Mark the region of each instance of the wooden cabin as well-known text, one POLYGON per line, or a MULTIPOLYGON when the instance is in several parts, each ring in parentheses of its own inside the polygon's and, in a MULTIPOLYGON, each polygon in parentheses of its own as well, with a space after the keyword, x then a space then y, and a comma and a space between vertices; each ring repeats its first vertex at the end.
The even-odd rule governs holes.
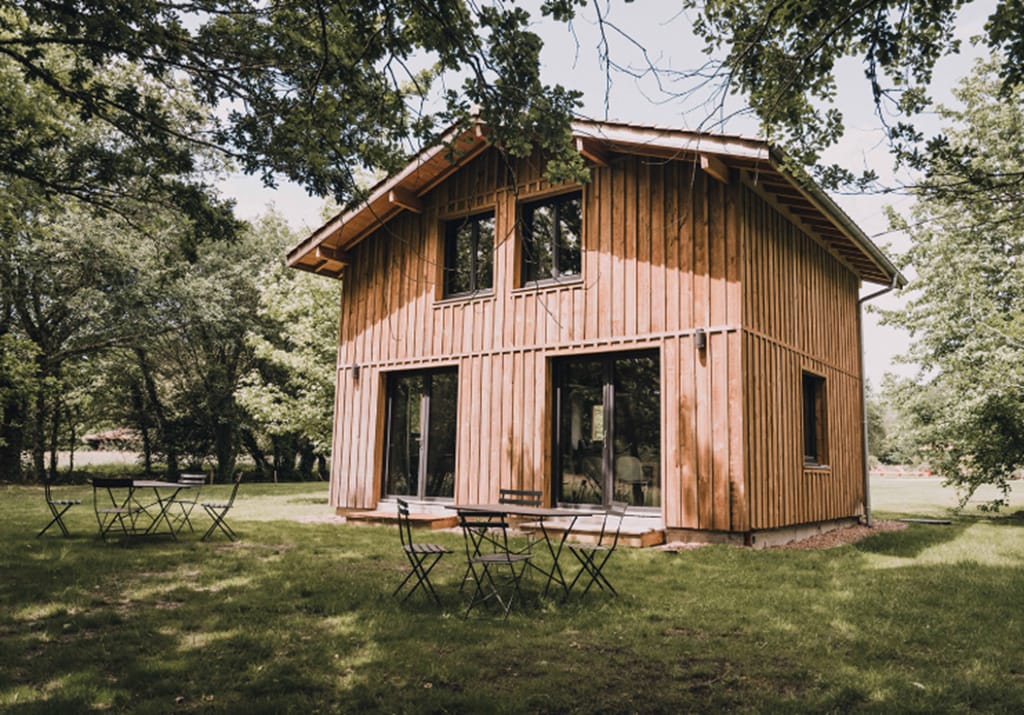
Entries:
POLYGON ((550 185, 543 177, 543 160, 509 160, 492 147, 481 129, 450 137, 450 146, 425 150, 401 172, 378 184, 364 204, 338 215, 289 252, 290 266, 343 280, 330 502, 341 513, 383 508, 400 495, 427 509, 446 503, 495 502, 502 487, 541 490, 547 504, 594 506, 626 500, 633 515, 649 517, 669 540, 727 540, 760 545, 769 539, 851 523, 867 511, 859 293, 864 282, 893 287, 904 279, 864 234, 822 191, 789 173, 779 152, 763 141, 621 124, 577 122, 573 133, 592 174, 588 184, 550 185))

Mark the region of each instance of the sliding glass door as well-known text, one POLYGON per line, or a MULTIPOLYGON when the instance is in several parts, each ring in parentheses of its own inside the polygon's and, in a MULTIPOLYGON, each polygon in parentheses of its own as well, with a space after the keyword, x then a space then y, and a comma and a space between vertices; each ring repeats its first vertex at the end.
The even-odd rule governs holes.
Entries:
POLYGON ((404 496, 420 498, 452 498, 454 493, 457 387, 458 376, 456 368, 423 372, 393 373, 387 378, 387 417, 384 485, 384 496, 404 496))
POLYGON ((579 356, 560 360, 555 364, 555 480, 559 501, 564 503, 605 505, 613 501, 622 501, 636 507, 659 507, 661 503, 660 372, 658 351, 579 356))

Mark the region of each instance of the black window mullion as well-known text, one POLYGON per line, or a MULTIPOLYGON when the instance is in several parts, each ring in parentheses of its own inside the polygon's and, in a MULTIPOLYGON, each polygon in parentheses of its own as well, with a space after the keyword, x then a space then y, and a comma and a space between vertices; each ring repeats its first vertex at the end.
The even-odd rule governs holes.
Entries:
POLYGON ((606 356, 603 360, 603 397, 604 407, 603 411, 604 429, 603 462, 603 473, 604 489, 603 502, 605 506, 609 506, 614 495, 614 466, 615 420, 614 357, 606 356))
POLYGON ((553 205, 553 220, 551 236, 550 235, 551 244, 550 248, 552 259, 552 277, 558 278, 561 272, 559 262, 559 245, 561 214, 563 202, 561 199, 556 199, 553 205))
POLYGON ((477 274, 478 270, 477 263, 477 257, 479 238, 479 221, 472 221, 470 228, 470 291, 475 292, 478 288, 478 279, 477 274))

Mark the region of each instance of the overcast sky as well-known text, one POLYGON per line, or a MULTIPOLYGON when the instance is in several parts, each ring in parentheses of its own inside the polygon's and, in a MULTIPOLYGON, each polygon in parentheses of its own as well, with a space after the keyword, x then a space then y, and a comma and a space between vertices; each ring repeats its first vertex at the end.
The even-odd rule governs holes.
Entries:
MULTIPOLYGON (((584 117, 692 129, 706 129, 757 136, 757 121, 745 111, 741 98, 729 98, 724 106, 686 75, 708 60, 690 31, 691 19, 670 4, 657 0, 638 0, 629 4, 616 0, 600 7, 606 18, 603 35, 613 67, 609 69, 603 61, 602 40, 592 2, 570 27, 538 18, 534 29, 544 38, 544 81, 584 92, 584 117), (651 64, 665 71, 656 74, 648 70, 651 64)), ((891 163, 862 69, 855 61, 840 67, 838 105, 849 127, 844 140, 824 157, 854 170, 871 167, 884 178, 891 178, 891 163)), ((254 177, 234 176, 220 185, 225 194, 236 199, 239 216, 253 218, 274 205, 296 229, 310 230, 319 225, 322 200, 311 198, 300 188, 283 181, 276 190, 268 190, 254 177)), ((913 374, 912 367, 895 364, 894 357, 907 349, 908 337, 892 328, 879 326, 876 316, 865 315, 865 371, 873 386, 879 386, 885 373, 913 374)), ((832 197, 882 248, 889 244, 898 250, 906 247, 907 237, 889 232, 883 210, 886 203, 905 213, 911 200, 901 196, 838 196, 832 197)), ((963 13, 959 31, 965 47, 962 57, 944 60, 937 73, 933 93, 942 102, 951 103, 950 88, 965 74, 977 52, 967 40, 980 33, 993 5, 989 0, 974 3, 963 13)), ((900 300, 887 296, 874 302, 885 308, 898 308, 900 300)), ((877 288, 867 284, 867 293, 877 288)))

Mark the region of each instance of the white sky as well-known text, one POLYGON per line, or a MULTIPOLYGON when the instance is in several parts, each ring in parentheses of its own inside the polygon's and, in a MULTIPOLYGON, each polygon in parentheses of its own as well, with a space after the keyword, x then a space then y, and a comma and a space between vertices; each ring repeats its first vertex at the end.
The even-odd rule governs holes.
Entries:
MULTIPOLYGON (((663 73, 659 81, 645 71, 649 61, 659 68, 682 71, 698 68, 708 59, 701 51, 702 44, 690 34, 691 20, 675 6, 655 0, 639 0, 631 3, 598 1, 607 20, 605 36, 611 60, 624 69, 611 71, 611 87, 601 58, 594 2, 581 11, 570 28, 535 15, 535 30, 545 40, 543 80, 584 92, 585 117, 694 129, 707 127, 733 134, 757 135, 757 121, 742 112, 743 103, 731 97, 725 111, 738 112, 719 127, 722 113, 714 114, 706 91, 683 98, 669 96, 691 87, 678 77, 663 73), (617 33, 618 29, 633 38, 638 44, 617 33)), ((841 66, 837 107, 844 113, 848 134, 824 158, 854 169, 871 167, 884 178, 890 176, 891 164, 861 66, 851 61, 841 66)), ((306 196, 304 190, 283 180, 276 190, 265 189, 257 178, 235 175, 220 184, 221 191, 236 200, 238 215, 249 220, 274 206, 295 228, 311 230, 320 225, 321 199, 306 196)), ((911 375, 914 368, 893 363, 895 357, 906 350, 910 338, 900 331, 879 325, 876 315, 865 314, 865 374, 876 388, 886 372, 911 375)), ((832 197, 869 236, 879 236, 875 242, 901 250, 907 246, 907 236, 886 233, 888 226, 882 210, 887 203, 906 213, 911 200, 900 196, 842 196, 832 197)), ((932 96, 951 103, 949 89, 965 74, 978 51, 969 46, 969 38, 980 33, 993 5, 992 0, 981 0, 968 6, 961 18, 960 36, 965 40, 962 56, 942 61, 935 77, 932 96)), ((873 302, 883 308, 899 308, 900 299, 888 295, 873 302)), ((864 291, 872 292, 878 288, 869 284, 864 291)))

